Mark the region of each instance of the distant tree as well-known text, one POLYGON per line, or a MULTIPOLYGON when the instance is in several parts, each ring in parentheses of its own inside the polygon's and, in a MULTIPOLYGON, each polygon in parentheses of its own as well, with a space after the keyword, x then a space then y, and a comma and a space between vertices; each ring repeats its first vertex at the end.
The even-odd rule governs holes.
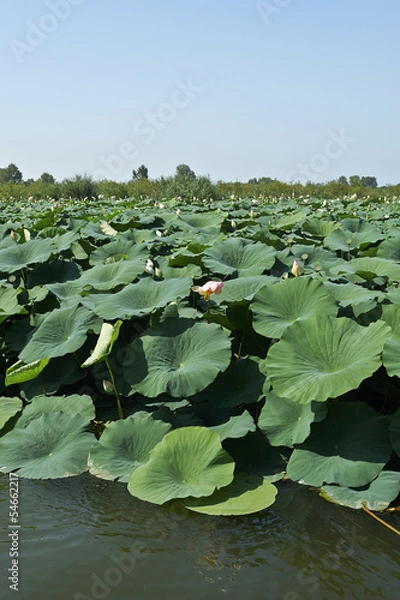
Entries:
POLYGON ((351 175, 349 179, 350 186, 355 187, 360 186, 361 184, 361 180, 359 176, 357 175, 351 175))
POLYGON ((24 181, 24 183, 26 186, 30 186, 35 183, 35 180, 32 178, 28 178, 28 179, 24 181))
POLYGON ((45 184, 54 184, 55 182, 55 178, 50 174, 46 172, 44 172, 40 177, 40 181, 45 184))
POLYGON ((132 170, 132 179, 135 180, 148 179, 148 168, 143 164, 139 166, 137 170, 132 170))
POLYGON ((255 177, 253 178, 252 178, 248 180, 248 184, 255 185, 259 184, 258 183, 258 179, 255 177))
POLYGON ((15 183, 22 183, 23 179, 22 173, 15 164, 11 163, 5 168, 0 169, 0 183, 6 183, 10 182, 15 183))
POLYGON ((63 179, 61 187, 62 193, 64 197, 68 197, 82 199, 93 197, 97 195, 97 189, 96 184, 90 176, 86 174, 82 175, 77 175, 71 179, 63 179))
POLYGON ((181 164, 176 167, 175 177, 178 178, 182 178, 184 177, 190 179, 196 179, 196 175, 194 171, 186 164, 181 164))
POLYGON ((272 178, 268 177, 261 177, 258 182, 260 184, 269 185, 273 180, 272 178))
POLYGON ((338 178, 337 183, 343 185, 349 185, 349 183, 346 177, 342 175, 338 178))
POLYGON ((364 187, 377 188, 378 186, 376 177, 370 176, 365 176, 361 177, 361 185, 364 187))

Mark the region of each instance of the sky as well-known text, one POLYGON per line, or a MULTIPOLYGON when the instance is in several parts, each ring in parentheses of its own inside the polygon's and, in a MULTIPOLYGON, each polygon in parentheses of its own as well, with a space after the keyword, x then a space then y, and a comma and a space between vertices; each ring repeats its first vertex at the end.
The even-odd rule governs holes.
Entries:
POLYGON ((343 175, 377 176, 379 185, 400 183, 400 71, 399 0, 110 0, 0 0, 0 168, 15 162, 27 180, 48 172, 59 180, 85 173, 97 179, 130 180, 132 170, 145 163, 152 178, 174 174, 177 164, 186 163, 199 175, 207 175, 214 181, 245 181, 254 177, 270 177, 285 181, 327 181, 343 175))

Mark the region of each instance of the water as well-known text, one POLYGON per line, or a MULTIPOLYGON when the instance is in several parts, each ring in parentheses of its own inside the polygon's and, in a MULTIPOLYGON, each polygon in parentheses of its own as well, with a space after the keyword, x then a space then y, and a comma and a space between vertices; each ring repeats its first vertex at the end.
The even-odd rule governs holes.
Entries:
MULTIPOLYGON (((228 598, 235 600, 282 600, 393 599, 398 597, 400 588, 400 537, 375 521, 365 513, 339 507, 323 500, 313 491, 290 482, 280 482, 277 502, 270 508, 256 515, 232 518, 203 516, 192 513, 175 513, 140 501, 130 496, 124 484, 103 481, 86 474, 70 479, 47 481, 19 480, 20 525, 19 540, 20 549, 19 592, 8 589, 7 570, 10 566, 8 528, 8 476, 0 476, 0 509, 2 528, 0 551, 0 579, 2 600, 13 598, 21 600, 213 600, 228 598)), ((382 517, 400 529, 400 514, 386 514, 382 517)))

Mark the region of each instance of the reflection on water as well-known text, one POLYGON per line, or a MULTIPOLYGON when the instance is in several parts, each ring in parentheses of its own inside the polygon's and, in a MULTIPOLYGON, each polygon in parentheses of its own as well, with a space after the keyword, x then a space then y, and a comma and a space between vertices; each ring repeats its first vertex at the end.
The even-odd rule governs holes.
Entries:
MULTIPOLYGON (((316 492, 289 482, 280 482, 277 502, 270 508, 256 515, 229 518, 204 516, 190 512, 169 510, 142 502, 130 496, 125 485, 101 480, 85 475, 64 480, 40 481, 20 480, 20 562, 21 566, 19 600, 160 600, 212 600, 226 597, 249 600, 280 599, 284 600, 389 599, 397 597, 399 586, 399 538, 366 514, 335 506, 319 498, 316 492)), ((0 507, 3 531, 0 549, 0 570, 2 599, 15 598, 6 581, 9 564, 7 530, 8 523, 7 508, 8 477, 0 476, 0 507)), ((385 515, 396 527, 400 526, 400 515, 385 515)))

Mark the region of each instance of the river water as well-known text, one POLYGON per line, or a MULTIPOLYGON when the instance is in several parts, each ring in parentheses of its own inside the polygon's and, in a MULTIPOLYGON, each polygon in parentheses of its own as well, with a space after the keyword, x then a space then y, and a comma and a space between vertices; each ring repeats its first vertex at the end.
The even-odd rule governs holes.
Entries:
MULTIPOLYGON (((275 504, 259 514, 240 517, 210 517, 182 511, 176 512, 142 502, 129 495, 125 484, 104 481, 85 474, 70 479, 45 481, 19 480, 18 592, 9 589, 8 570, 11 566, 8 505, 9 479, 4 474, 0 476, 0 508, 2 531, 0 550, 1 599, 38 600, 212 600, 227 598, 234 600, 281 600, 396 599, 400 593, 400 537, 364 513, 336 506, 321 499, 316 492, 291 482, 278 482, 279 494, 275 504)), ((399 513, 382 515, 385 520, 400 529, 399 513)))

